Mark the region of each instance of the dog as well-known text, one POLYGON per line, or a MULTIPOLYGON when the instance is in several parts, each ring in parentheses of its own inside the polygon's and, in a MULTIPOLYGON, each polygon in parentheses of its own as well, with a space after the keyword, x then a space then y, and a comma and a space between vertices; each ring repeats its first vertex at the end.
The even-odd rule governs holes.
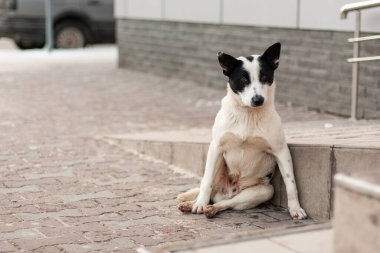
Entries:
POLYGON ((276 43, 271 46, 261 55, 254 55, 236 58, 220 51, 217 56, 224 75, 228 78, 227 94, 222 100, 221 108, 217 114, 212 131, 212 140, 209 147, 204 174, 199 187, 178 195, 179 203, 178 207, 181 212, 204 213, 207 218, 212 218, 219 212, 227 209, 242 210, 253 208, 273 198, 274 190, 270 182, 277 163, 286 187, 289 213, 293 219, 303 219, 307 217, 306 213, 299 204, 297 188, 294 176, 292 160, 285 138, 280 117, 276 111, 274 102, 275 88, 274 72, 278 68, 281 48, 281 43, 276 43))

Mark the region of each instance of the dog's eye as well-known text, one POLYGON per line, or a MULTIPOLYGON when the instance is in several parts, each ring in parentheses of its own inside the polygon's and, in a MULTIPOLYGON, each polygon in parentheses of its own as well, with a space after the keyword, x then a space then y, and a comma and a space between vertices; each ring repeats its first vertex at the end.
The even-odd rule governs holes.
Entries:
POLYGON ((240 81, 245 84, 249 83, 248 82, 248 79, 247 78, 243 76, 243 77, 240 78, 240 81))
POLYGON ((267 76, 263 75, 261 75, 260 78, 260 82, 262 83, 266 83, 267 81, 267 76))

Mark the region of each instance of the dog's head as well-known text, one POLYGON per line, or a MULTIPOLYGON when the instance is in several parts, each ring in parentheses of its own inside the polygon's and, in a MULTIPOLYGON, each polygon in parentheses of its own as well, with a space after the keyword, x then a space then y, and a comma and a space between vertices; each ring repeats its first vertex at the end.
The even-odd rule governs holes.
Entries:
POLYGON ((223 74, 229 78, 229 85, 232 91, 238 95, 239 95, 244 106, 255 107, 263 106, 268 99, 268 92, 269 86, 271 86, 274 80, 274 72, 279 64, 279 60, 281 47, 281 43, 276 43, 271 46, 261 55, 253 55, 246 57, 242 57, 234 58, 233 56, 219 52, 218 57, 219 62, 223 70, 223 74))

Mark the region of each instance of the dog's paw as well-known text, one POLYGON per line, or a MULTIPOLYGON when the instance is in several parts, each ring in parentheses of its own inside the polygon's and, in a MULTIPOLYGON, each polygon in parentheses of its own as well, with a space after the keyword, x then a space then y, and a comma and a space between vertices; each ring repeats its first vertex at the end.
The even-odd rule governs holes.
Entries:
POLYGON ((182 202, 178 205, 178 209, 182 212, 191 212, 192 210, 192 202, 188 201, 189 202, 182 202))
POLYGON ((299 206, 298 207, 290 208, 289 207, 289 212, 291 216, 294 220, 301 220, 307 218, 307 215, 305 211, 299 206))
POLYGON ((197 198, 196 202, 193 205, 192 209, 192 213, 196 213, 200 214, 203 213, 205 208, 209 201, 204 200, 206 199, 201 198, 197 198))
POLYGON ((212 205, 207 205, 206 207, 205 205, 204 212, 204 213, 207 218, 213 218, 216 214, 217 212, 216 208, 212 205))

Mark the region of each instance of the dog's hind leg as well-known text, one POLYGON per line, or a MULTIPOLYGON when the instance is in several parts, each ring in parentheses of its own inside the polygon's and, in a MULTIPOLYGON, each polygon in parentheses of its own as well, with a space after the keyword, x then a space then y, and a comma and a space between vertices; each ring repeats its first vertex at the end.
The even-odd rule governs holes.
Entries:
POLYGON ((182 193, 177 196, 177 200, 181 203, 182 202, 192 201, 195 200, 199 193, 199 188, 193 188, 184 193, 182 193))
POLYGON ((249 209, 255 207, 264 202, 272 198, 274 191, 273 186, 269 184, 265 185, 260 184, 249 188, 245 189, 231 199, 223 200, 212 205, 207 205, 204 211, 206 217, 211 218, 215 216, 219 212, 227 209, 242 210, 249 209))

